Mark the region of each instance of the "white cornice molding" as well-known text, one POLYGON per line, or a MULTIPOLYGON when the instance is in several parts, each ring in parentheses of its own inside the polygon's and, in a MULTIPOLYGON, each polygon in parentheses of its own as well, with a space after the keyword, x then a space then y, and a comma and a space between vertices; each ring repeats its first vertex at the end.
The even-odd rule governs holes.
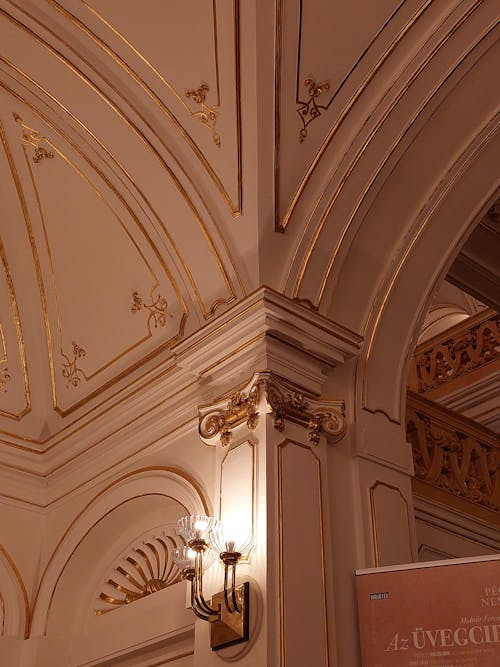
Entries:
POLYGON ((69 429, 67 434, 56 435, 45 443, 42 455, 6 446, 0 447, 0 462, 15 478, 16 498, 27 499, 43 507, 76 490, 117 473, 144 456, 164 446, 167 441, 188 429, 193 432, 197 428, 198 406, 235 389, 258 371, 270 371, 291 384, 313 401, 320 395, 326 371, 356 354, 361 343, 360 336, 268 288, 261 288, 173 348, 169 357, 69 429), (33 474, 22 470, 34 471, 39 489, 34 497, 33 474))

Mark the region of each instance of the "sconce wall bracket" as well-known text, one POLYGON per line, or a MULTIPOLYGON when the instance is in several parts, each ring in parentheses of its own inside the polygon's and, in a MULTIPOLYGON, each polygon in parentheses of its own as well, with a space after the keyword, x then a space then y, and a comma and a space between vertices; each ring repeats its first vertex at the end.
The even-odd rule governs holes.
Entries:
POLYGON ((249 583, 247 582, 237 586, 235 590, 238 608, 242 611, 230 613, 226 608, 223 590, 212 597, 212 608, 220 608, 220 617, 216 620, 210 622, 210 644, 213 651, 249 640, 249 583))

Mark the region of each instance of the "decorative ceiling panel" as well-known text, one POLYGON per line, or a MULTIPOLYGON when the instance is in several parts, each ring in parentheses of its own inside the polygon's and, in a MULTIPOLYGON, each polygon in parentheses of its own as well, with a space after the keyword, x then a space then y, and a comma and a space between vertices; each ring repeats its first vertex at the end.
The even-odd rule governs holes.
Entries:
POLYGON ((123 198, 77 151, 32 113, 24 109, 22 116, 14 110, 4 138, 4 146, 9 162, 10 178, 16 185, 18 198, 23 209, 25 229, 30 242, 30 252, 23 260, 33 262, 36 268, 38 288, 37 297, 43 306, 52 388, 53 405, 60 414, 65 414, 109 382, 137 359, 139 347, 151 351, 152 343, 166 347, 172 345, 182 334, 187 314, 186 306, 177 285, 151 239, 145 236, 141 221, 123 198))
MULTIPOLYGON (((86 134, 85 139, 98 144, 99 151, 106 153, 105 159, 115 165, 139 193, 151 211, 164 244, 169 246, 186 277, 193 297, 203 319, 211 317, 217 307, 235 299, 234 280, 238 281, 234 264, 229 257, 223 235, 206 207, 202 173, 195 179, 173 153, 179 139, 179 125, 165 124, 164 106, 152 104, 143 87, 137 88, 136 78, 112 58, 109 63, 113 76, 101 64, 94 64, 86 52, 83 61, 76 47, 81 36, 77 33, 71 43, 60 41, 55 29, 45 26, 46 17, 36 19, 24 10, 7 11, 0 6, 1 31, 4 38, 2 60, 9 74, 38 95, 53 109, 65 114, 65 122, 76 124, 86 134), (200 252, 203 257, 203 268, 199 264, 200 252), (47 33, 47 41, 41 37, 47 33)), ((97 48, 94 41, 85 43, 91 52, 97 48)), ((178 149, 184 160, 188 159, 184 148, 178 149)), ((199 128, 206 140, 206 128, 199 128)), ((57 19, 69 22, 57 13, 57 19)), ((102 60, 103 52, 99 49, 97 54, 102 60)), ((9 9, 16 4, 8 2, 9 9)))
MULTIPOLYGON (((285 230, 304 189, 314 173, 321 157, 341 127, 348 113, 353 111, 359 98, 404 35, 428 6, 429 2, 402 0, 385 0, 375 3, 367 3, 360 0, 353 3, 333 3, 326 0, 295 0, 291 2, 277 1, 277 53, 275 79, 276 91, 276 199, 275 226, 280 232, 285 230)), ((346 147, 343 137, 338 156, 339 162, 346 147)))
POLYGON ((146 3, 138 3, 133 0, 111 3, 100 0, 45 0, 46 4, 82 35, 90 40, 99 57, 112 60, 161 112, 163 118, 179 135, 210 178, 233 216, 240 215, 242 194, 240 148, 241 138, 239 66, 239 0, 228 2, 217 0, 187 0, 181 3, 152 0, 146 3))
MULTIPOLYGON (((0 258, 1 262, 0 277, 0 310, 1 314, 0 325, 0 414, 16 420, 22 419, 31 409, 31 403, 24 338, 20 317, 16 292, 3 242, 0 237, 0 258)), ((2 182, 0 192, 0 199, 5 202, 8 184, 2 182)), ((7 206, 2 211, 2 217, 9 215, 7 206)), ((0 135, 3 139, 3 129, 0 124, 0 135)))
POLYGON ((0 222, 0 236, 6 252, 1 252, 0 303, 4 304, 0 324, 0 413, 17 419, 32 410, 23 429, 14 428, 11 434, 40 443, 62 427, 61 418, 71 415, 73 420, 109 394, 108 390, 159 352, 168 350, 187 332, 193 331, 245 291, 225 240, 224 220, 216 220, 207 203, 219 197, 229 225, 240 209, 241 195, 238 37, 238 3, 206 2, 167 3, 153 1, 139 12, 136 3, 112 4, 71 1, 20 2, 0 0, 2 51, 0 55, 0 117, 3 149, 0 153, 4 218, 0 222), (193 14, 198 27, 185 39, 193 14), (38 398, 30 407, 30 393, 38 398))

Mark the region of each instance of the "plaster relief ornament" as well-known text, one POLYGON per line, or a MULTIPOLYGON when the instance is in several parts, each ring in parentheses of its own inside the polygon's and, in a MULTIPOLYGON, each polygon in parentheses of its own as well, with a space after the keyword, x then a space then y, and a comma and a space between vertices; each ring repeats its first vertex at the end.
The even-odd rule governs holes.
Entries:
POLYGON ((144 539, 116 562, 105 581, 99 596, 101 602, 94 612, 98 617, 120 607, 134 602, 166 588, 181 581, 181 574, 173 559, 173 552, 180 546, 181 542, 178 536, 169 534, 171 531, 163 531, 144 539))
POLYGON ((73 341, 72 344, 72 349, 73 357, 71 359, 61 351, 62 356, 66 359, 66 363, 63 362, 62 374, 66 381, 67 387, 77 387, 83 379, 87 379, 83 370, 78 365, 78 360, 81 358, 86 356, 86 351, 73 341))
POLYGON ((20 127, 21 128, 22 138, 25 144, 33 147, 34 151, 32 157, 33 162, 36 164, 40 162, 44 159, 51 159, 55 156, 52 152, 40 144, 47 141, 44 137, 42 137, 38 131, 25 124, 22 119, 17 113, 13 113, 13 117, 20 127))
POLYGON ((7 384, 11 379, 11 377, 9 373, 7 368, 0 371, 0 389, 4 394, 7 390, 7 384))
POLYGON ((191 111, 192 116, 196 117, 199 121, 211 131, 213 141, 219 149, 221 145, 221 139, 216 130, 216 125, 218 120, 219 114, 215 107, 209 106, 206 102, 207 94, 210 89, 209 85, 203 82, 202 82, 197 89, 186 89, 185 94, 186 98, 191 99, 202 108, 198 111, 191 111))
POLYGON ((307 439, 315 446, 319 443, 322 433, 331 441, 336 442, 342 438, 346 430, 345 408, 343 400, 322 401, 293 390, 288 384, 267 371, 260 373, 256 373, 246 387, 235 392, 213 405, 200 408, 199 432, 202 440, 207 444, 214 445, 217 439, 223 447, 231 444, 234 429, 245 423, 249 430, 253 430, 258 426, 260 414, 272 414, 273 425, 278 431, 283 432, 287 421, 300 425, 308 430, 307 439))
POLYGON ((322 114, 327 108, 327 106, 318 104, 317 100, 322 94, 330 89, 330 85, 328 81, 317 83, 314 78, 311 76, 304 80, 304 85, 307 89, 309 97, 308 101, 298 101, 299 106, 297 110, 302 122, 303 126, 299 133, 299 140, 302 144, 308 135, 307 126, 322 114))
POLYGON ((142 298, 137 290, 132 292, 132 300, 131 311, 133 315, 144 309, 148 314, 147 325, 150 332, 151 332, 151 324, 156 328, 166 326, 167 317, 173 317, 168 311, 168 303, 166 299, 159 294, 155 296, 153 295, 154 287, 150 294, 150 303, 146 303, 142 298))

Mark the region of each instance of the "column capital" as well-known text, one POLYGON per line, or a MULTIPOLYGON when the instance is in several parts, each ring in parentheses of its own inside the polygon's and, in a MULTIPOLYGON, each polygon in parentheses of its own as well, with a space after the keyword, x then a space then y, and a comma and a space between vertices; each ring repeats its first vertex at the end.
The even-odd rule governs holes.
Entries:
POLYGON ((255 372, 247 383, 208 405, 199 406, 199 436, 205 444, 227 446, 231 444, 234 429, 246 424, 247 429, 251 431, 256 428, 262 415, 270 414, 273 426, 280 432, 284 431, 287 420, 308 430, 307 437, 313 446, 319 443, 320 436, 324 435, 331 442, 338 442, 345 433, 347 426, 345 415, 345 405, 343 400, 318 398, 274 374, 270 370, 255 372))

